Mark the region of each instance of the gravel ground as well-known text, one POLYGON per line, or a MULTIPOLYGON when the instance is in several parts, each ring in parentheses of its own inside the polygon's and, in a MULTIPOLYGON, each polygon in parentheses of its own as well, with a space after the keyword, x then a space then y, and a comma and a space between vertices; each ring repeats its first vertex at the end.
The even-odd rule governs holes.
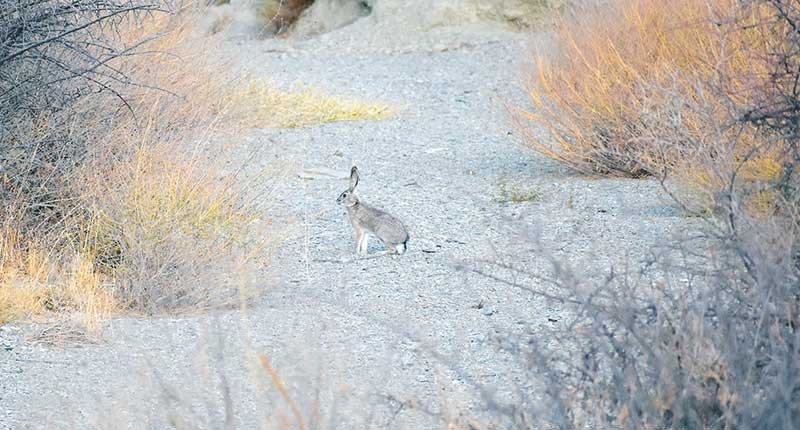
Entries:
MULTIPOLYGON (((260 166, 280 161, 306 168, 327 168, 346 174, 353 161, 361 168, 361 198, 402 218, 412 234, 407 255, 355 258, 353 232, 343 209, 333 202, 348 181, 325 177, 301 179, 292 174, 276 195, 276 210, 292 219, 290 236, 261 277, 262 298, 247 310, 151 320, 122 318, 110 321, 101 344, 57 349, 24 342, 25 325, 0 326, 0 428, 164 428, 169 423, 187 423, 188 428, 224 428, 225 394, 230 396, 235 428, 273 428, 293 417, 254 355, 264 352, 307 421, 317 420, 323 428, 444 428, 448 419, 483 416, 477 385, 509 394, 520 382, 512 360, 488 341, 493 335, 561 323, 563 316, 559 308, 484 277, 457 270, 458 264, 482 259, 513 258, 534 269, 545 253, 568 261, 588 272, 642 258, 650 248, 686 226, 687 221, 652 181, 592 179, 577 176, 521 147, 502 103, 519 101, 518 74, 531 37, 499 31, 438 31, 414 39, 408 35, 365 43, 355 27, 307 41, 235 39, 230 43, 242 52, 242 67, 286 85, 299 82, 337 94, 388 102, 401 108, 396 116, 385 121, 336 123, 289 130, 258 130, 248 139, 249 149, 258 149, 260 166), (519 234, 523 230, 538 238, 536 247, 519 234)), ((369 253, 379 256, 383 249, 373 241, 369 253)))

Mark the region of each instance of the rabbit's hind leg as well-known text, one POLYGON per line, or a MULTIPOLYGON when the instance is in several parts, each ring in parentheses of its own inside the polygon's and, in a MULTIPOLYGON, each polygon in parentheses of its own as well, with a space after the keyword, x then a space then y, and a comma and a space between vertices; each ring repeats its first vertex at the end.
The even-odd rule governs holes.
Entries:
POLYGON ((392 244, 388 246, 388 253, 391 254, 401 255, 401 254, 405 253, 406 249, 406 245, 403 243, 399 244, 392 244))

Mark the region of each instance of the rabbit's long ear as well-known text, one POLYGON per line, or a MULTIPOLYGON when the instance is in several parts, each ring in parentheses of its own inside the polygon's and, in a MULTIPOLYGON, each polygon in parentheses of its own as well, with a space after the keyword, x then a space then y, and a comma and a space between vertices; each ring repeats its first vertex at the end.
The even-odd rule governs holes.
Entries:
POLYGON ((357 185, 359 181, 359 174, 358 170, 356 166, 353 166, 351 170, 350 179, 350 190, 354 190, 357 185))

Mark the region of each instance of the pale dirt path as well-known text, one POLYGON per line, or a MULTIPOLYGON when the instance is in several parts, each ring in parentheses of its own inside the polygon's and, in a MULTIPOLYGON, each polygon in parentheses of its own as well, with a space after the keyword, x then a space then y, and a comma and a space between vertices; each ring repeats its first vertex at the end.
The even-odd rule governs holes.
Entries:
POLYGON ((576 176, 520 147, 500 100, 520 100, 515 77, 526 38, 516 34, 494 32, 450 37, 445 45, 429 42, 392 49, 359 49, 358 38, 346 34, 303 43, 244 41, 238 43, 244 68, 284 84, 300 81, 335 93, 389 102, 402 107, 396 118, 378 122, 337 123, 292 130, 255 131, 248 143, 259 151, 260 166, 279 161, 346 170, 357 160, 362 172, 361 194, 365 199, 398 215, 412 230, 409 254, 353 261, 352 232, 343 212, 333 201, 347 181, 328 179, 303 180, 288 177, 277 196, 277 210, 296 219, 291 236, 262 277, 263 299, 249 310, 153 320, 116 319, 107 327, 107 344, 58 350, 20 344, 17 327, 0 328, 0 428, 164 428, 172 410, 194 419, 193 427, 224 428, 219 369, 224 371, 231 394, 236 428, 259 428, 278 409, 290 414, 253 359, 254 352, 265 352, 308 417, 317 399, 325 428, 444 428, 443 421, 429 413, 482 417, 476 383, 504 393, 529 382, 516 380, 514 362, 489 340, 496 334, 536 328, 561 318, 558 308, 489 279, 455 270, 458 262, 493 257, 492 249, 514 249, 515 258, 533 269, 545 263, 529 243, 515 240, 514 232, 524 228, 537 232, 541 248, 588 271, 641 256, 686 222, 662 194, 654 181, 590 180, 576 176), (537 197, 532 202, 501 202, 501 187, 537 197), (398 401, 418 401, 419 407, 402 406, 398 401), (169 392, 182 399, 176 407, 169 392))

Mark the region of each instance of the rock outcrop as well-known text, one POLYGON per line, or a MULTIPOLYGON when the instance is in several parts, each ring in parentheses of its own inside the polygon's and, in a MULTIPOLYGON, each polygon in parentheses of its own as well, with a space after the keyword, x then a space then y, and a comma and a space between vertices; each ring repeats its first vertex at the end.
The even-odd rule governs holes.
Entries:
POLYGON ((294 30, 297 34, 308 36, 324 33, 350 24, 361 19, 398 31, 423 31, 438 27, 487 24, 504 26, 514 28, 529 28, 535 26, 546 11, 561 7, 567 0, 317 0, 302 13, 295 24, 294 30))
POLYGON ((444 27, 502 27, 513 30, 535 27, 547 11, 562 7, 568 0, 230 0, 229 4, 216 8, 210 12, 210 33, 226 24, 235 32, 281 33, 286 32, 301 38, 317 36, 356 23, 365 30, 395 35, 423 32, 444 27))

